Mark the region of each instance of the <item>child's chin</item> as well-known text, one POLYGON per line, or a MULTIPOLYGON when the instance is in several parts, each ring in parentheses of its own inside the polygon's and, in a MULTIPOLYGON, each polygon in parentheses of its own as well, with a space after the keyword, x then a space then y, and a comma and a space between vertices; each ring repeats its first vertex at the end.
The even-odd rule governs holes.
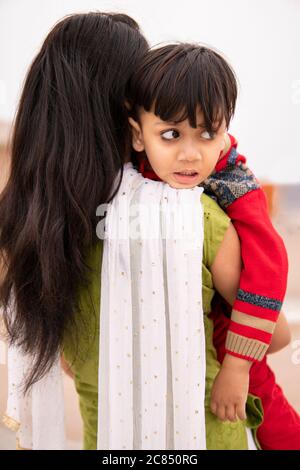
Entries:
POLYGON ((174 182, 170 182, 166 181, 167 184, 174 189, 192 189, 192 188, 197 186, 201 183, 193 184, 183 184, 174 182))

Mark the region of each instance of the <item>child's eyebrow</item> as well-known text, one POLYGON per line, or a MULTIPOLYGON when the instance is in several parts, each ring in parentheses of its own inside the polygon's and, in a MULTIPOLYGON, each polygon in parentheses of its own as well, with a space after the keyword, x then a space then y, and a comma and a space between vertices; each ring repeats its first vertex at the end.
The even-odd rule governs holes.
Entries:
MULTIPOLYGON (((177 125, 181 123, 182 122, 174 121, 159 121, 153 124, 156 126, 160 126, 171 125, 177 125)), ((201 123, 197 125, 197 127, 204 128, 205 128, 205 124, 203 123, 201 123)))

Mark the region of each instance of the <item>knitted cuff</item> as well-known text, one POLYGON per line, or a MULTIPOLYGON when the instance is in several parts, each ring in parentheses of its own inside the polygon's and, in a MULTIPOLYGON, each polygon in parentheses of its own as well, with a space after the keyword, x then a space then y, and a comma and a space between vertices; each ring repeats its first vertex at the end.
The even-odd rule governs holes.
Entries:
MULTIPOLYGON (((229 354, 237 355, 246 359, 253 361, 261 361, 266 353, 272 338, 276 323, 278 312, 275 312, 267 318, 262 318, 248 313, 233 309, 231 316, 231 320, 227 334, 226 342, 225 346, 226 350, 229 354)), ((236 301, 234 306, 240 304, 236 301)))
POLYGON ((232 332, 228 330, 226 339, 225 348, 226 353, 230 354, 236 357, 242 358, 253 362, 257 362, 261 361, 264 357, 270 344, 267 344, 252 338, 248 338, 232 332))

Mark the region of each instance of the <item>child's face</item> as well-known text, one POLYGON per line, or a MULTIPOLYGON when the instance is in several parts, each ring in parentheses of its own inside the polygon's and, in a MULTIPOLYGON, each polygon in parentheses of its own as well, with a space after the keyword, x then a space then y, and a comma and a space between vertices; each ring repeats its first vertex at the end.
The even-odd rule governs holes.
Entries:
POLYGON ((226 129, 225 119, 217 133, 211 136, 200 126, 203 121, 201 112, 197 111, 197 128, 191 127, 187 119, 177 124, 169 122, 163 121, 151 111, 147 112, 142 107, 139 114, 140 120, 140 124, 131 118, 128 119, 132 127, 132 145, 137 152, 145 151, 150 164, 155 173, 164 181, 174 188, 191 188, 203 182, 213 171, 220 155, 225 146, 225 141, 224 137, 226 129), (191 170, 196 173, 192 176, 185 176, 177 173, 191 170))

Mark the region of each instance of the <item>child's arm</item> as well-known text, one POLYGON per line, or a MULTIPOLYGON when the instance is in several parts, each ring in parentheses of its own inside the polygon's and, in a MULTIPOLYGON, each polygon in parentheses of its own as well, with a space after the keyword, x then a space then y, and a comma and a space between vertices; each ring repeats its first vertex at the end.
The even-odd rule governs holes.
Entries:
MULTIPOLYGON (((211 400, 211 410, 220 420, 236 421, 236 416, 241 419, 245 419, 245 405, 247 397, 249 384, 249 372, 252 362, 229 354, 226 354, 220 371, 215 380, 212 391, 211 400)), ((238 236, 232 224, 230 224, 217 253, 211 267, 211 271, 215 288, 230 305, 234 304, 239 285, 242 266, 240 244, 238 236)), ((268 352, 269 353, 277 351, 286 346, 290 340, 290 333, 288 325, 283 313, 280 313, 268 352)))
POLYGON ((237 143, 234 137, 228 134, 231 142, 227 153, 221 156, 214 172, 202 185, 207 193, 217 197, 218 203, 228 214, 236 229, 241 242, 241 253, 243 264, 236 298, 233 307, 231 320, 226 340, 226 350, 228 354, 252 361, 261 361, 268 349, 286 290, 288 263, 285 247, 281 238, 275 230, 269 218, 266 198, 256 178, 246 165, 246 159, 236 151, 237 143))
MULTIPOLYGON (((249 382, 249 370, 253 362, 226 354, 219 373, 216 378, 212 389, 211 398, 211 411, 221 420, 226 420, 235 421, 237 417, 241 419, 246 419, 245 406, 248 394, 249 382)), ((214 287, 222 296, 227 302, 232 304, 235 299, 240 277, 241 269, 241 255, 239 238, 232 224, 230 224, 227 230, 213 262, 211 269, 214 287)))
MULTIPOLYGON (((223 249, 220 250, 216 256, 215 262, 211 267, 215 288, 230 305, 233 306, 237 295, 242 267, 240 244, 236 232, 231 225, 225 235, 225 244, 229 246, 225 250, 229 258, 223 253, 223 249)), ((270 345, 267 351, 267 354, 272 354, 286 347, 291 342, 291 332, 286 318, 283 312, 281 311, 278 318, 272 337, 270 345)))
POLYGON ((267 351, 267 354, 271 354, 279 351, 288 345, 291 341, 291 332, 286 318, 283 312, 281 311, 277 321, 275 329, 273 334, 271 343, 267 351))

